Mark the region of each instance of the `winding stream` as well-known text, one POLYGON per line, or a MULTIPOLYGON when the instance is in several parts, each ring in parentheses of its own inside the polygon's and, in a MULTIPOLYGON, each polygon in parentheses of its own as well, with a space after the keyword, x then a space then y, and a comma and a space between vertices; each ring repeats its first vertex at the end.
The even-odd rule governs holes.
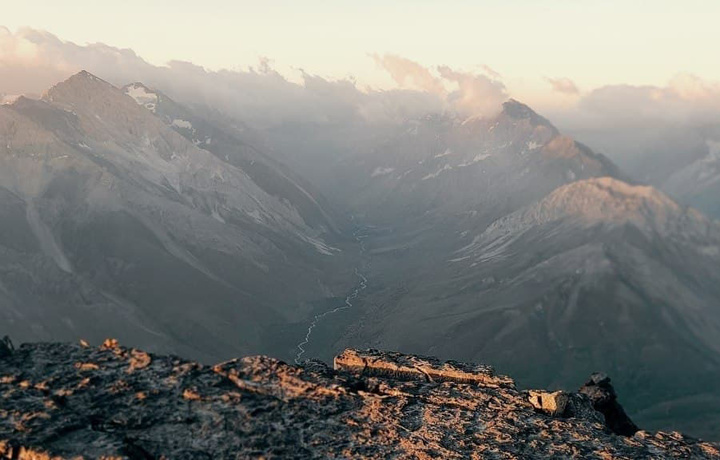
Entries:
MULTIPOLYGON (((297 352, 294 361, 297 364, 301 364, 302 358, 306 351, 306 346, 311 342, 313 331, 318 324, 325 318, 329 316, 349 309, 353 307, 353 302, 367 286, 368 281, 364 274, 356 267, 354 270, 355 275, 359 278, 359 282, 352 292, 345 298, 344 304, 340 306, 316 315, 313 318, 307 329, 304 339, 296 346, 297 352)), ((361 258, 365 255, 366 251, 365 245, 363 241, 366 235, 361 234, 362 228, 353 232, 353 236, 359 244, 361 258)))

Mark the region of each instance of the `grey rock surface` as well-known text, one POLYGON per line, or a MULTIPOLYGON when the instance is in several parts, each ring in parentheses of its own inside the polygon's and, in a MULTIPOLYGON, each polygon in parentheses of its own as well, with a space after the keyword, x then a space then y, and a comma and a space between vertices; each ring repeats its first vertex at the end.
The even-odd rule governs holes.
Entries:
MULTIPOLYGON (((403 366, 414 362, 446 379, 431 381, 415 376, 372 375, 332 369, 314 360, 297 367, 261 355, 233 360, 210 367, 171 356, 159 356, 120 346, 110 339, 100 347, 48 343, 23 345, 0 360, 0 457, 16 459, 95 458, 162 458, 185 459, 210 458, 591 458, 603 459, 676 458, 720 458, 718 446, 675 433, 639 433, 632 437, 618 436, 598 419, 566 414, 554 417, 538 411, 506 376, 502 386, 455 380, 454 370, 477 368, 484 378, 491 368, 459 363, 446 363, 429 358, 371 351, 377 364, 403 366)), ((361 356, 368 352, 350 350, 343 354, 361 356)))

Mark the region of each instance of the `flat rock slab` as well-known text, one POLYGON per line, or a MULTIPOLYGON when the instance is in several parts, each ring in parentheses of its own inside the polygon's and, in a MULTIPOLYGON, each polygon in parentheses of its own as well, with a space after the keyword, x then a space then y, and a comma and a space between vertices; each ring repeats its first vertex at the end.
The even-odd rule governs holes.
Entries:
POLYGON ((494 370, 491 366, 450 361, 441 361, 435 358, 374 350, 363 350, 347 349, 334 358, 334 369, 366 376, 388 377, 400 380, 416 380, 434 382, 444 382, 471 383, 489 387, 515 387, 514 382, 511 378, 495 374, 494 370))

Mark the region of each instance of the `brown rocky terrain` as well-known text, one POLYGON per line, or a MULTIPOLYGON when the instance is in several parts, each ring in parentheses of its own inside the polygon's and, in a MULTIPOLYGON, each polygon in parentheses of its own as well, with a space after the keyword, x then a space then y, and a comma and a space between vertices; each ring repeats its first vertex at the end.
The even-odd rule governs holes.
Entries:
POLYGON ((624 414, 607 377, 596 373, 578 393, 519 390, 511 378, 494 374, 492 367, 370 350, 347 350, 335 358, 335 370, 315 360, 296 367, 262 355, 233 360, 210 367, 171 356, 161 356, 119 346, 115 340, 108 340, 100 347, 51 343, 25 344, 15 349, 9 341, 0 343, 0 459, 104 458, 157 459, 240 458, 620 458, 720 458, 718 446, 678 434, 640 431, 624 414))

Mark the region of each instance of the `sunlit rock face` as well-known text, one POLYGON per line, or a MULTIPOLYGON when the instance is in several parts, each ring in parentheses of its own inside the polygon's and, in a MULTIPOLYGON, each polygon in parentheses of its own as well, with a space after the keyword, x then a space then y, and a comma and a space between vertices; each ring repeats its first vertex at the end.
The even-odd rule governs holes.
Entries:
POLYGON ((207 366, 170 356, 155 355, 119 346, 116 341, 108 340, 100 347, 46 343, 22 345, 0 357, 0 454, 7 458, 23 459, 84 457, 91 458, 379 458, 720 458, 718 446, 676 433, 636 431, 620 436, 594 406, 602 399, 618 404, 607 377, 594 377, 587 383, 602 386, 604 396, 582 393, 563 394, 563 408, 555 404, 551 412, 533 402, 540 392, 519 390, 509 377, 497 375, 489 366, 437 360, 433 358, 368 350, 347 350, 336 358, 334 370, 315 360, 296 367, 259 355, 207 366))

